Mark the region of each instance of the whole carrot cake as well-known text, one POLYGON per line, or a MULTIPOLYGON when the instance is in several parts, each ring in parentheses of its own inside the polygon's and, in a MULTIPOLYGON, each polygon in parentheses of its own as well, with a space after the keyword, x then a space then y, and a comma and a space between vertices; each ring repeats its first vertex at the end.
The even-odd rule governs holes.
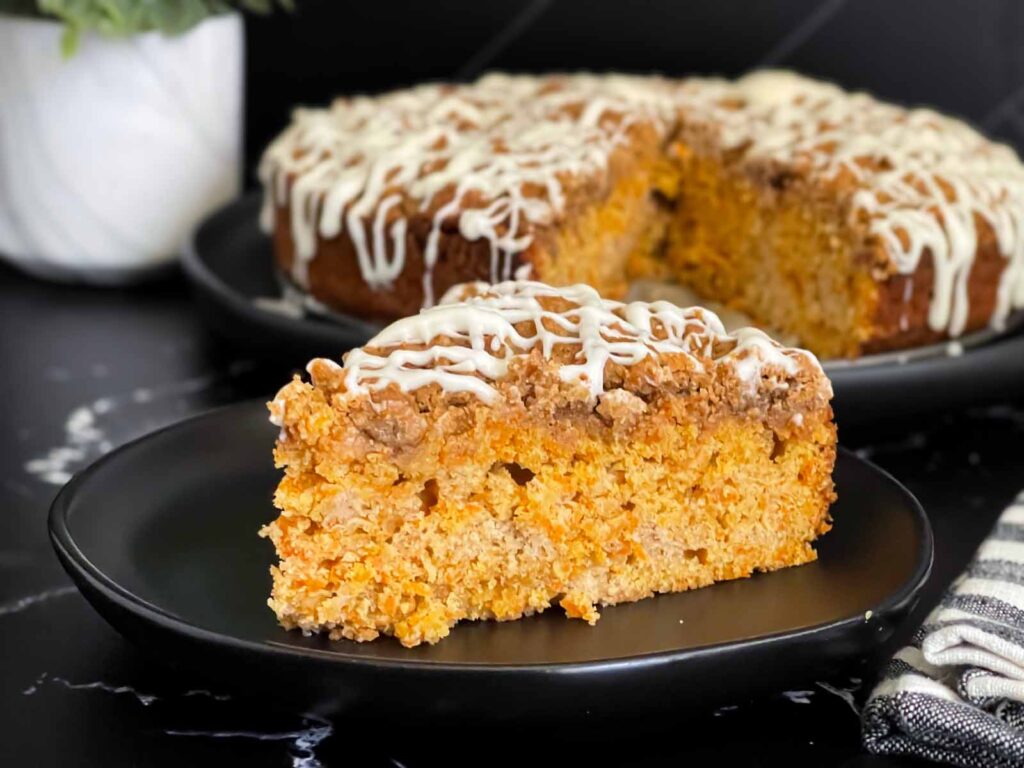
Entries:
POLYGON ((282 514, 262 531, 278 549, 270 605, 284 626, 362 641, 393 634, 405 646, 437 642, 464 619, 514 620, 559 604, 568 616, 595 623, 600 607, 813 561, 812 541, 828 530, 836 436, 830 405, 831 387, 812 353, 780 346, 754 328, 727 334, 716 316, 700 308, 682 309, 665 302, 624 304, 603 299, 588 285, 556 288, 531 281, 459 287, 437 306, 391 324, 365 346, 347 353, 343 365, 321 358, 308 364, 309 382, 297 377, 270 402, 271 418, 281 429, 274 459, 285 471, 274 499, 282 514))
POLYGON ((1012 309, 1024 307, 1024 170, 1012 149, 989 141, 964 123, 926 109, 906 109, 787 72, 757 72, 735 81, 699 78, 680 80, 615 75, 487 76, 469 85, 426 85, 376 96, 340 99, 326 109, 299 109, 287 130, 266 150, 260 169, 266 191, 263 224, 272 232, 277 262, 289 279, 331 308, 385 321, 431 306, 455 282, 530 277, 561 286, 582 281, 617 299, 635 277, 673 279, 792 338, 824 357, 841 357, 922 344, 1005 323, 1012 309))

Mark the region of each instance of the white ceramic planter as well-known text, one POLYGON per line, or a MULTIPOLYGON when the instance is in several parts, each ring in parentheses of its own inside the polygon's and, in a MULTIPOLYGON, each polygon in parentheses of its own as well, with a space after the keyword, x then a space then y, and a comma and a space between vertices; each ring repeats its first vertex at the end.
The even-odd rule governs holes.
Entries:
POLYGON ((115 40, 85 34, 75 55, 65 60, 60 51, 61 26, 49 21, 0 16, 0 256, 40 276, 96 282, 118 282, 146 275, 173 260, 186 236, 204 214, 239 194, 241 162, 244 33, 240 15, 214 16, 178 38, 151 33, 115 40))

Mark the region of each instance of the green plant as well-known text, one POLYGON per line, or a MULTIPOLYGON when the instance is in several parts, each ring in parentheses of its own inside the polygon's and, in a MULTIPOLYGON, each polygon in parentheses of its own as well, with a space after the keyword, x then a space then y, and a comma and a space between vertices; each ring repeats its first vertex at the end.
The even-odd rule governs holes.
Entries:
POLYGON ((264 14, 279 6, 288 9, 292 8, 292 0, 0 0, 0 12, 56 18, 66 24, 61 44, 64 55, 70 55, 76 50, 81 33, 90 30, 109 37, 122 37, 148 31, 158 31, 171 35, 183 33, 210 16, 234 10, 247 11, 264 14))

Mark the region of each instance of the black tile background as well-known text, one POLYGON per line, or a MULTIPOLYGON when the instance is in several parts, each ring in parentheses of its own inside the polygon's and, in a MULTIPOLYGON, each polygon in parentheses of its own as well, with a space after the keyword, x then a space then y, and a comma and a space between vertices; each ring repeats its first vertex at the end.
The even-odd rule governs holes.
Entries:
POLYGON ((489 0, 371 1, 297 0, 296 11, 248 20, 247 159, 251 170, 262 148, 286 123, 292 105, 325 103, 336 94, 379 91, 420 81, 465 79, 483 71, 619 70, 637 72, 738 74, 763 65, 791 68, 904 103, 930 105, 966 118, 999 137, 1024 147, 1024 2, 1013 0, 489 0))

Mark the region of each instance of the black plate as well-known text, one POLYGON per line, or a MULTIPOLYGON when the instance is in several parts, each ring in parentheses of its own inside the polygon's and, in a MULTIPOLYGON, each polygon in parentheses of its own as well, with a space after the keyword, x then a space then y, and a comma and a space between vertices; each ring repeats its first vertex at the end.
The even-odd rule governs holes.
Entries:
POLYGON ((302 366, 311 358, 319 356, 339 357, 342 352, 364 343, 376 333, 377 328, 371 324, 341 315, 328 319, 308 313, 296 316, 268 308, 266 301, 279 302, 282 296, 282 285, 275 270, 270 240, 257 225, 261 201, 259 193, 251 193, 215 213, 201 224, 182 252, 182 265, 186 276, 192 284, 201 311, 215 330, 234 344, 261 356, 302 366))
POLYGON ((252 687, 270 687, 323 711, 357 705, 360 711, 411 711, 420 716, 470 713, 486 718, 603 716, 728 700, 767 688, 783 687, 870 657, 912 605, 931 568, 933 535, 922 509, 909 492, 887 474, 849 453, 841 452, 836 471, 839 500, 833 508, 835 529, 821 540, 817 563, 607 609, 595 627, 566 619, 558 608, 521 621, 463 623, 438 645, 406 649, 390 638, 363 644, 310 637, 280 629, 267 605, 272 546, 255 535, 258 528, 275 516, 270 497, 279 475, 269 460, 275 433, 262 402, 247 402, 182 422, 119 449, 74 478, 59 494, 50 513, 50 534, 59 558, 85 596, 116 629, 162 659, 252 687))
MULTIPOLYGON (((205 317, 220 334, 251 352, 300 367, 314 356, 334 356, 369 339, 375 332, 374 326, 341 314, 290 316, 264 308, 260 299, 279 299, 283 290, 274 269, 269 239, 258 229, 259 194, 250 194, 214 214, 201 225, 183 255, 183 265, 205 317)), ((888 354, 875 365, 826 365, 835 390, 834 405, 840 424, 868 423, 906 414, 987 402, 1019 393, 1024 383, 1024 330, 967 347, 960 356, 941 354, 901 361, 888 354)))

